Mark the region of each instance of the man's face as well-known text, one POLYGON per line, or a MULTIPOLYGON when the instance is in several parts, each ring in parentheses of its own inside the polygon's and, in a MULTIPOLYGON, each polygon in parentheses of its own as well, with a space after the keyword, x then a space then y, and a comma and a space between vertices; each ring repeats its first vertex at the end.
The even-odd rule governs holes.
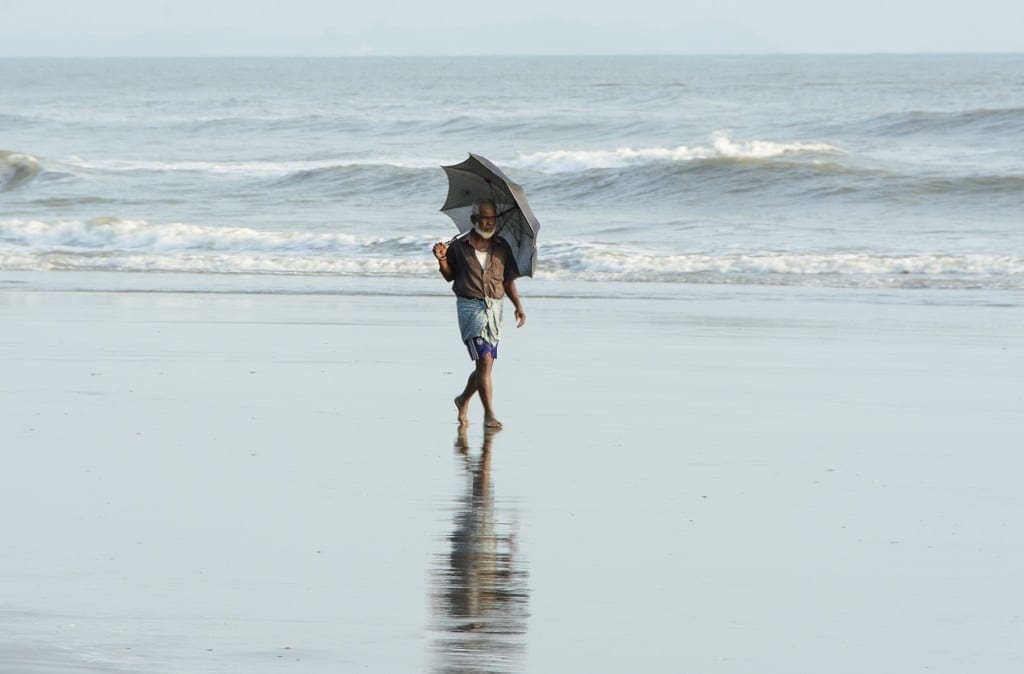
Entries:
POLYGON ((479 214, 475 216, 475 225, 484 235, 493 233, 496 227, 496 212, 494 208, 489 205, 481 205, 479 214))

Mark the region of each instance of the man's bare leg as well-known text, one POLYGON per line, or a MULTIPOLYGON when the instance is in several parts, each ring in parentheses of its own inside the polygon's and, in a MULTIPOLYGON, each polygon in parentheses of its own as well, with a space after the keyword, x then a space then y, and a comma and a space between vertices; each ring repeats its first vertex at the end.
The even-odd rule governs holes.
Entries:
POLYGON ((485 426, 491 428, 497 429, 502 428, 502 424, 497 419, 494 413, 492 401, 492 380, 491 373, 493 366, 493 358, 488 352, 476 361, 476 382, 484 409, 485 415, 485 426))
POLYGON ((474 370, 469 376, 463 392, 459 395, 455 397, 454 402, 458 412, 458 420, 461 425, 468 424, 468 414, 469 404, 473 395, 478 391, 478 379, 477 370, 474 370))

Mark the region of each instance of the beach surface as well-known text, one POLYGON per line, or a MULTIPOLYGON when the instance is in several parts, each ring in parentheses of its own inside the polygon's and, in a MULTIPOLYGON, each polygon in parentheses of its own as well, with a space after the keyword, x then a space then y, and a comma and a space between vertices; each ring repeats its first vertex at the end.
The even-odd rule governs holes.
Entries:
POLYGON ((1020 488, 1024 331, 1018 296, 981 301, 969 291, 866 293, 851 289, 679 286, 657 298, 524 296, 529 321, 521 331, 508 325, 495 372, 495 401, 505 430, 485 437, 478 402, 466 435, 460 438, 452 402, 471 366, 457 337, 453 299, 441 294, 411 295, 0 290, 0 438, 4 459, 0 488, 5 535, 0 551, 0 673, 183 672, 657 671, 720 672, 1015 672, 1024 669, 1019 571, 1024 567, 1024 493, 1020 488))

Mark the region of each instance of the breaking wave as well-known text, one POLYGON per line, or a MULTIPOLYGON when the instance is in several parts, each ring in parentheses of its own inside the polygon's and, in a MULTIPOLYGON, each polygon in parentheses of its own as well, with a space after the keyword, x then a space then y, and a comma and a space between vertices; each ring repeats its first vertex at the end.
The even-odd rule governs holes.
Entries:
POLYGON ((722 133, 713 135, 710 146, 692 146, 632 148, 625 147, 612 150, 598 150, 582 151, 560 150, 522 154, 510 164, 515 167, 534 170, 546 173, 564 173, 585 171, 595 169, 621 168, 656 163, 683 162, 712 159, 747 160, 761 160, 796 154, 839 154, 843 151, 833 145, 822 143, 780 143, 758 140, 743 142, 735 142, 722 133))
MULTIPOLYGON (((987 210, 1024 208, 1024 174, 1017 172, 972 172, 969 167, 937 167, 926 171, 873 161, 826 143, 782 143, 760 140, 738 142, 720 133, 707 145, 586 150, 557 150, 525 154, 498 161, 513 179, 527 185, 534 208, 582 200, 588 205, 616 208, 646 200, 704 207, 710 204, 792 207, 796 203, 891 204, 936 212, 974 214, 982 203, 987 210)), ((426 207, 444 195, 447 185, 438 159, 418 157, 380 156, 356 159, 265 160, 237 161, 102 159, 73 158, 49 163, 40 180, 46 182, 75 175, 57 169, 83 173, 96 172, 145 182, 145 186, 164 182, 190 189, 216 192, 228 180, 231 192, 241 198, 280 200, 296 199, 303 209, 310 199, 332 198, 352 204, 387 204, 413 201, 426 207)), ((10 190, 36 178, 39 162, 29 155, 0 154, 0 190, 10 190)), ((111 198, 107 193, 82 194, 81 199, 111 198)), ((103 182, 85 180, 81 187, 106 186, 103 182)))
POLYGON ((113 251, 137 250, 149 252, 179 251, 309 253, 346 254, 358 249, 381 247, 392 249, 412 244, 426 244, 427 239, 411 237, 383 238, 358 237, 343 233, 268 231, 242 227, 217 227, 183 223, 153 224, 144 221, 113 218, 98 218, 84 222, 76 220, 53 223, 19 220, 0 221, 0 245, 15 246, 38 252, 113 251))
POLYGON ((774 251, 738 253, 658 254, 647 251, 592 244, 571 244, 565 254, 548 260, 550 271, 584 275, 593 280, 662 281, 683 281, 694 275, 768 275, 879 277, 915 275, 920 276, 1024 276, 1024 258, 1008 255, 970 254, 924 254, 902 255, 866 252, 848 253, 801 253, 774 251))
MULTIPOLYGON (((747 195, 765 204, 792 204, 794 198, 834 199, 844 203, 905 203, 954 209, 973 208, 979 197, 989 206, 1024 207, 1024 173, 909 172, 869 165, 828 144, 777 144, 764 141, 737 144, 722 138, 717 146, 604 150, 574 152, 563 150, 522 155, 518 160, 501 162, 512 178, 529 185, 530 202, 553 204, 582 199, 588 204, 615 207, 642 199, 664 199, 681 204, 706 204, 747 195)), ((53 169, 73 167, 80 171, 193 174, 197 189, 208 189, 212 181, 225 178, 241 183, 231 189, 290 198, 337 198, 349 201, 386 204, 427 195, 443 195, 447 186, 439 162, 384 159, 380 161, 346 160, 212 162, 208 161, 64 160, 45 172, 48 177, 70 176, 53 169)), ((35 177, 36 164, 7 165, 8 190, 35 177)), ((91 198, 107 198, 102 194, 92 194, 91 198)), ((0 163, 0 181, 5 166, 0 163)))
MULTIPOLYGON (((333 275, 426 277, 437 273, 429 249, 435 237, 415 236, 368 237, 334 232, 265 231, 241 227, 217 227, 177 223, 161 225, 137 221, 106 219, 84 222, 0 221, 0 270, 152 271, 236 274, 333 275)), ((554 241, 540 244, 537 278, 591 281, 694 283, 736 283, 760 285, 799 285, 816 284, 885 287, 964 287, 976 285, 1024 288, 1024 258, 1012 255, 927 253, 901 255, 872 252, 824 252, 802 253, 782 251, 714 252, 667 254, 619 245, 572 241, 554 241)))
MULTIPOLYGON (((500 164, 513 170, 524 169, 549 174, 559 174, 601 169, 713 159, 746 160, 760 160, 800 154, 843 154, 839 148, 825 143, 780 143, 759 140, 736 142, 721 133, 713 135, 710 145, 635 148, 620 148, 613 150, 559 150, 521 154, 516 159, 500 160, 500 164)), ((436 173, 440 166, 451 161, 436 158, 381 156, 371 157, 292 161, 269 160, 229 161, 118 159, 87 159, 72 157, 61 162, 68 167, 115 173, 148 172, 185 172, 258 177, 297 178, 316 173, 352 169, 371 171, 396 170, 425 170, 436 173)))
POLYGON ((14 189, 31 181, 40 173, 41 166, 37 158, 27 154, 8 151, 0 151, 0 192, 14 189))
POLYGON ((181 223, 159 224, 112 218, 102 218, 89 221, 46 222, 14 220, 0 222, 0 269, 13 270, 149 271, 266 274, 420 275, 433 268, 428 251, 434 239, 421 237, 362 237, 336 232, 265 231, 242 227, 217 227, 181 223))

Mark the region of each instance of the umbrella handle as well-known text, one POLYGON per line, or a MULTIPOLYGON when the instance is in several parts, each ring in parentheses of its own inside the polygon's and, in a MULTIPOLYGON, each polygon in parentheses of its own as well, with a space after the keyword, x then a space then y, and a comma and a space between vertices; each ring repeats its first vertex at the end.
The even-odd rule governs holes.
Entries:
POLYGON ((449 240, 445 245, 449 246, 453 243, 460 238, 466 236, 473 230, 471 229, 466 232, 462 232, 458 233, 449 240))

